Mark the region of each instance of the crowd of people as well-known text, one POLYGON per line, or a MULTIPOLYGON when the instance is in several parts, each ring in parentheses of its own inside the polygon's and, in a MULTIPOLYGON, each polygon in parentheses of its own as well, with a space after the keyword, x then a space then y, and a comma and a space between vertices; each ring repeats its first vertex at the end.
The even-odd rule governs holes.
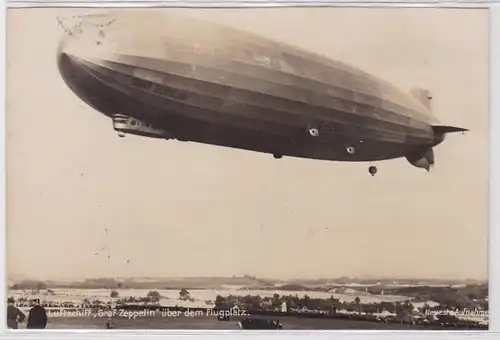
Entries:
POLYGON ((45 329, 47 325, 48 320, 46 311, 44 307, 40 305, 40 299, 33 299, 34 306, 29 310, 28 316, 26 320, 26 316, 20 309, 15 306, 15 302, 14 298, 10 297, 7 302, 8 302, 7 309, 7 327, 10 329, 18 329, 20 323, 27 321, 26 326, 27 329, 45 329))

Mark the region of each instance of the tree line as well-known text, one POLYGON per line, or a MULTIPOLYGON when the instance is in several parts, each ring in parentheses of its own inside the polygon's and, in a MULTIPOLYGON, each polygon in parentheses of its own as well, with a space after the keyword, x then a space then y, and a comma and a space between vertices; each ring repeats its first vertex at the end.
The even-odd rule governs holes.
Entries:
MULTIPOLYGON (((313 298, 306 295, 300 297, 297 295, 283 295, 275 294, 271 297, 265 297, 249 295, 243 296, 228 295, 226 298, 218 294, 215 300, 215 307, 221 309, 229 309, 236 306, 248 310, 281 310, 283 303, 286 303, 287 310, 313 310, 329 312, 343 310, 350 312, 356 312, 375 313, 385 311, 392 313, 411 312, 415 309, 414 305, 408 300, 401 302, 392 302, 384 301, 367 303, 363 303, 358 296, 352 301, 342 301, 332 295, 328 298, 313 298)), ((488 306, 487 301, 478 302, 475 306, 464 306, 458 301, 451 301, 444 303, 440 303, 432 307, 426 303, 418 309, 422 312, 426 312, 442 310, 452 310, 468 308, 472 309, 477 308, 488 310, 488 306)))

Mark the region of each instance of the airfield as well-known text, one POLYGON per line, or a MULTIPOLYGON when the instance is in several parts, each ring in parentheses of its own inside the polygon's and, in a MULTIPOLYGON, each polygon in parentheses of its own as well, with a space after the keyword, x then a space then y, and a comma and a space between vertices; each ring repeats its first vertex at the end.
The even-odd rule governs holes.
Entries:
MULTIPOLYGON (((13 298, 15 305, 27 316, 35 298, 46 308, 48 319, 47 329, 180 329, 237 330, 257 327, 248 324, 248 319, 265 319, 278 322, 285 330, 372 329, 420 329, 424 330, 477 329, 488 329, 488 284, 479 282, 449 282, 392 280, 373 283, 339 279, 340 283, 308 281, 275 282, 270 279, 264 282, 254 277, 233 277, 235 278, 141 279, 128 280, 108 279, 91 279, 63 282, 52 281, 20 280, 10 282, 8 296, 13 298), (429 313, 437 312, 450 303, 465 310, 479 312, 441 318, 429 313)), ((20 323, 20 329, 24 328, 26 324, 20 323)), ((265 322, 258 327, 267 327, 265 322)))
MULTIPOLYGON (((157 317, 145 317, 133 319, 121 318, 113 318, 112 320, 114 329, 118 330, 123 329, 160 329, 209 330, 241 330, 237 324, 237 320, 231 321, 220 321, 215 317, 183 317, 172 318, 156 316, 157 317)), ((333 319, 322 319, 291 317, 283 317, 278 319, 283 325, 285 330, 311 330, 360 329, 395 329, 393 330, 424 329, 429 330, 433 328, 415 325, 378 323, 365 321, 360 321, 333 319)), ((49 319, 47 329, 106 329, 107 318, 79 317, 61 317, 49 319)), ((439 326, 434 329, 444 329, 439 326)), ((25 328, 24 324, 19 328, 25 328)))
MULTIPOLYGON (((333 294, 342 301, 353 301, 358 295, 363 303, 372 303, 384 301, 395 302, 399 301, 402 302, 409 299, 409 297, 400 295, 385 295, 367 294, 362 291, 350 290, 345 290, 341 292, 336 292, 298 291, 272 290, 261 290, 257 289, 245 290, 238 286, 234 287, 225 287, 221 289, 194 289, 190 290, 191 301, 185 301, 179 300, 179 289, 153 289, 161 295, 158 303, 163 306, 178 306, 190 308, 203 307, 211 308, 217 295, 225 296, 234 295, 258 295, 262 297, 271 297, 275 294, 284 295, 297 295, 302 297, 306 294, 312 298, 318 298, 327 299, 333 294)), ((111 301, 115 299, 110 298, 111 289, 83 289, 60 288, 53 289, 54 293, 50 294, 46 292, 34 293, 23 291, 10 290, 8 294, 16 299, 23 298, 39 298, 43 300, 61 303, 67 302, 77 304, 81 303, 84 299, 106 301, 111 301)), ((151 289, 114 289, 120 297, 145 297, 151 289)))
MULTIPOLYGON (((188 317, 183 316, 173 317, 164 317, 158 315, 131 318, 116 316, 112 318, 113 329, 197 329, 220 330, 238 330, 238 319, 233 318, 229 321, 220 321, 214 316, 188 317)), ((266 296, 270 297, 274 294, 289 294, 302 296, 306 294, 316 298, 328 298, 332 294, 323 292, 247 290, 242 291, 240 287, 226 287, 222 289, 210 289, 190 290, 192 301, 180 301, 178 290, 163 289, 157 290, 161 295, 159 304, 165 306, 181 306, 187 308, 214 308, 213 302, 218 294, 223 296, 248 294, 266 296)), ((52 295, 46 292, 32 292, 11 290, 8 294, 17 300, 21 298, 39 298, 43 301, 65 305, 69 303, 68 307, 48 307, 47 311, 66 310, 73 310, 69 306, 81 304, 84 299, 108 302, 112 301, 109 289, 53 289, 52 295)), ((335 319, 325 319, 290 317, 280 317, 279 319, 285 330, 318 329, 397 329, 422 328, 417 326, 395 324, 386 324, 362 321, 335 319)), ((49 314, 47 329, 106 329, 108 317, 104 315, 98 315, 94 312, 92 316, 74 316, 49 314)), ((362 292, 346 290, 341 294, 335 294, 343 300, 352 301, 359 295, 366 303, 384 301, 403 301, 409 298, 405 296, 394 296, 388 295, 382 296, 366 294, 362 292)), ((139 297, 145 297, 149 290, 145 289, 117 289, 119 296, 124 297, 128 296, 139 297)), ((30 307, 20 307, 21 311, 27 314, 30 307)), ((25 323, 19 325, 20 329, 25 328, 25 323)))

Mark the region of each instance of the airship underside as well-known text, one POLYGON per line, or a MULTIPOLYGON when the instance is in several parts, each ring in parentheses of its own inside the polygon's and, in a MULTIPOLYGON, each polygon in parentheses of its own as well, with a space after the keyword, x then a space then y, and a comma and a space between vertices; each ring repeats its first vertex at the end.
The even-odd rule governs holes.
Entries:
POLYGON ((152 20, 142 27, 136 27, 124 17, 121 32, 128 33, 128 39, 115 37, 113 49, 106 49, 106 41, 84 46, 81 40, 69 37, 62 42, 58 55, 58 66, 63 79, 76 95, 96 110, 112 119, 114 128, 122 135, 128 133, 157 138, 174 139, 236 148, 272 154, 276 157, 287 156, 338 161, 374 161, 404 157, 413 165, 429 170, 434 161, 432 148, 443 141, 446 133, 466 130, 437 124, 424 101, 402 92, 386 82, 341 63, 234 29, 192 19, 174 17, 162 20, 157 27, 152 20))

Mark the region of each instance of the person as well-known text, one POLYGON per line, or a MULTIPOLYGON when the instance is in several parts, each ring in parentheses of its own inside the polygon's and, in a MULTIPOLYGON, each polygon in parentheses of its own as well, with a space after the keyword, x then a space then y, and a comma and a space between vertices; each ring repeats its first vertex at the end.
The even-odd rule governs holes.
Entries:
POLYGON ((35 305, 34 306, 29 312, 27 324, 26 328, 29 329, 45 329, 48 320, 45 308, 44 307, 40 305, 40 300, 38 299, 34 299, 33 301, 35 305))
POLYGON ((106 324, 106 328, 109 329, 113 329, 114 327, 111 317, 108 317, 106 324))
POLYGON ((21 310, 14 306, 14 302, 15 302, 14 298, 10 297, 7 302, 8 302, 7 311, 7 327, 11 329, 18 329, 18 323, 23 323, 26 317, 24 313, 21 310))

